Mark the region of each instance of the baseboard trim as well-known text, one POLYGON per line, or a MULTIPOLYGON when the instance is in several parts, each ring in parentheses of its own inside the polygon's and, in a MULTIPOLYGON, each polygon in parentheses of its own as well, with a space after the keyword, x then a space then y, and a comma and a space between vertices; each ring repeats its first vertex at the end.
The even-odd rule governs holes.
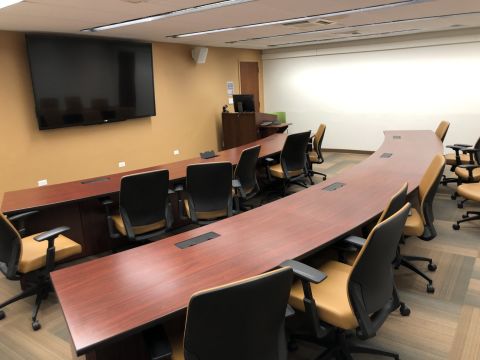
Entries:
POLYGON ((329 152, 345 153, 362 154, 370 155, 374 153, 374 151, 360 150, 342 149, 324 148, 322 148, 322 151, 329 152))

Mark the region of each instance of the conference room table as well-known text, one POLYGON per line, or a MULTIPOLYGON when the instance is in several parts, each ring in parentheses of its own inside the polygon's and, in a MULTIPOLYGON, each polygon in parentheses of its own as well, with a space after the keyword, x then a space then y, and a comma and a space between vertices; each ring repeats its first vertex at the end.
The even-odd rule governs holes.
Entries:
POLYGON ((87 359, 101 359, 102 350, 111 347, 120 348, 123 342, 185 310, 191 296, 195 292, 256 275, 273 269, 286 259, 301 259, 327 246, 377 217, 393 194, 407 181, 410 194, 416 190, 423 175, 435 155, 444 153, 442 144, 433 131, 385 131, 384 142, 375 153, 362 162, 325 181, 281 199, 232 217, 143 246, 56 271, 50 275, 70 332, 73 348, 77 354, 87 354, 87 359), (175 244, 210 232, 218 234, 214 239, 181 250, 175 244))
MULTIPOLYGON (((251 146, 261 145, 260 158, 274 155, 280 152, 286 139, 287 134, 274 134, 270 136, 242 146, 218 152, 215 157, 208 159, 198 157, 160 165, 92 178, 21 190, 5 192, 0 211, 7 215, 13 215, 17 213, 34 210, 41 210, 38 214, 28 219, 28 228, 32 233, 59 226, 68 225, 71 230, 65 234, 83 246, 81 257, 99 254, 114 248, 119 245, 109 237, 105 211, 99 199, 109 197, 116 200, 120 189, 121 178, 126 175, 148 171, 163 169, 169 170, 169 178, 173 187, 176 182, 180 182, 185 179, 187 166, 191 164, 224 161, 230 162, 236 166, 243 150, 251 146)), ((176 207, 177 201, 172 198, 172 204, 176 207)))

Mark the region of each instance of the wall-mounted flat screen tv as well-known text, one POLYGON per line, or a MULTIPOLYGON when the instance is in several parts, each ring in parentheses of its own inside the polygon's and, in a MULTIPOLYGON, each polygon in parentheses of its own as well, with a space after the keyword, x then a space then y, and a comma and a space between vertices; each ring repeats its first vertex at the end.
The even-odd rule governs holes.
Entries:
POLYGON ((55 128, 106 123, 151 116, 155 115, 155 103, 151 44, 131 41, 39 34, 27 34, 26 38, 33 88, 37 120, 40 130, 55 128))

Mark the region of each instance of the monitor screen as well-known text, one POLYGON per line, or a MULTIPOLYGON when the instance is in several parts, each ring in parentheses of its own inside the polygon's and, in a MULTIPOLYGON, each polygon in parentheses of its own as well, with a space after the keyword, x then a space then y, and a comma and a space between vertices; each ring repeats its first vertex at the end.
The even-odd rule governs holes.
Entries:
POLYGON ((233 95, 234 108, 235 112, 255 112, 254 100, 254 96, 249 94, 240 94, 236 95, 233 95))
POLYGON ((38 34, 28 34, 26 38, 33 88, 36 112, 39 128, 44 129, 105 123, 155 115, 155 104, 151 44, 120 40, 38 34))

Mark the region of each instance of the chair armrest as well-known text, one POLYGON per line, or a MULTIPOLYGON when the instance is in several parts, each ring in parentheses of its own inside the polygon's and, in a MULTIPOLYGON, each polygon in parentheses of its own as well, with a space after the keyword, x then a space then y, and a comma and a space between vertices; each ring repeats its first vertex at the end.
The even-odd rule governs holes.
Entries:
POLYGON ((30 211, 10 216, 8 218, 9 221, 13 222, 24 219, 39 212, 38 210, 32 210, 34 211, 30 211))
POLYGON ((285 314, 285 318, 287 318, 294 315, 295 314, 295 310, 288 304, 287 305, 285 314))
POLYGON ((464 153, 469 154, 473 154, 479 151, 480 151, 480 149, 476 148, 463 148, 460 150, 464 153))
POLYGON ((463 145, 458 145, 454 144, 456 145, 447 145, 446 148, 449 148, 456 151, 457 153, 460 150, 462 150, 471 146, 463 145))
POLYGON ((480 165, 474 164, 461 164, 463 165, 458 165, 458 167, 468 169, 466 170, 472 169, 472 170, 476 168, 479 168, 480 166, 480 165))
POLYGON ((174 189, 174 192, 180 192, 184 190, 184 188, 182 184, 177 184, 174 189))
POLYGON ((327 278, 326 274, 314 268, 295 260, 286 260, 279 265, 282 267, 292 267, 294 275, 298 277, 303 280, 313 283, 317 284, 323 281, 327 278))
POLYGON ((279 265, 282 267, 288 267, 292 268, 294 275, 300 278, 304 294, 304 298, 303 300, 305 313, 308 319, 310 319, 312 330, 316 337, 322 337, 326 335, 327 331, 320 323, 317 311, 315 300, 312 293, 310 282, 318 284, 327 278, 327 275, 316 269, 295 260, 286 260, 279 265))
POLYGON ((35 241, 39 242, 47 240, 49 241, 56 238, 59 235, 69 230, 70 230, 70 228, 66 226, 61 226, 48 231, 42 233, 34 237, 35 241))
MULTIPOLYGON (((453 146, 467 148, 472 147, 472 145, 464 144, 453 144, 453 146)), ((447 147, 449 147, 448 145, 447 147)))
POLYGON ((343 239, 343 241, 357 248, 362 248, 366 241, 366 239, 356 236, 352 235, 343 239))
MULTIPOLYGON (((467 170, 469 174, 469 181, 473 181, 474 177, 473 176, 473 170, 480 167, 480 165, 472 164, 464 164, 462 165, 458 165, 458 167, 462 168, 467 169, 467 170)), ((472 153, 470 156, 472 157, 472 153)))
POLYGON ((236 192, 238 190, 239 194, 240 192, 240 197, 244 199, 246 198, 246 194, 244 190, 240 181, 241 180, 235 179, 233 179, 232 182, 232 186, 236 192))
POLYGON ((236 179, 233 179, 232 182, 232 187, 236 189, 238 188, 238 189, 242 187, 240 180, 236 179))
POLYGON ((14 225, 18 232, 22 237, 26 235, 27 232, 25 222, 26 218, 39 212, 38 210, 32 210, 34 211, 30 211, 22 213, 21 213, 8 217, 7 217, 10 222, 14 223, 14 225))
POLYGON ((110 198, 103 198, 105 199, 101 199, 100 201, 103 206, 107 207, 113 204, 113 200, 110 198))

